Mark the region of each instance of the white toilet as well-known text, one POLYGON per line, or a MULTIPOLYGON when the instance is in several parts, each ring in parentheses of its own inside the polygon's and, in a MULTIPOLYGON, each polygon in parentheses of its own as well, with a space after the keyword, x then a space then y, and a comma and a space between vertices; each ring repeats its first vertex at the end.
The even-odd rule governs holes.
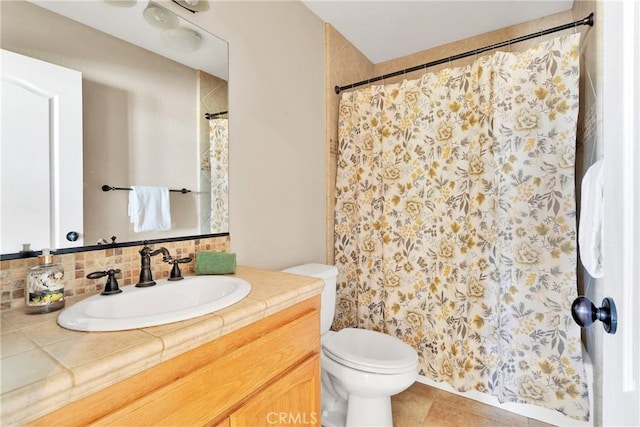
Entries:
POLYGON ((320 278, 326 282, 321 295, 321 340, 322 352, 321 356, 322 376, 322 425, 327 427, 336 426, 392 426, 391 396, 405 390, 414 383, 418 375, 418 355, 412 347, 396 338, 382 333, 361 329, 345 328, 338 332, 330 331, 335 309, 337 270, 335 266, 320 264, 306 264, 283 270, 286 272, 320 278))

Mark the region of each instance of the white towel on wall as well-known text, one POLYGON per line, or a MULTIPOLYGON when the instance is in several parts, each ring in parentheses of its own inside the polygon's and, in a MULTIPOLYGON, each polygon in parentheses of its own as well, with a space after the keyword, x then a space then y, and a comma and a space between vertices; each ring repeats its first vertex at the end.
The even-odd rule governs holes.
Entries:
POLYGON ((604 207, 603 203, 604 199, 604 195, 603 160, 599 160, 592 165, 587 171, 584 176, 582 182, 580 223, 579 224, 579 244, 581 260, 583 265, 591 277, 596 278, 600 278, 604 276, 602 260, 602 232, 604 207))
POLYGON ((169 196, 169 190, 165 187, 141 186, 133 186, 129 198, 128 212, 134 228, 134 232, 153 231, 165 231, 171 229, 171 220, 169 196))

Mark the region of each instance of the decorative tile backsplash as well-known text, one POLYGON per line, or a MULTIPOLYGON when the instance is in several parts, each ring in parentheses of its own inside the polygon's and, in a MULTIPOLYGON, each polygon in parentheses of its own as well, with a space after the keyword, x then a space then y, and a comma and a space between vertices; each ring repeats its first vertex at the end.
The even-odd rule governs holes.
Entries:
MULTIPOLYGON (((140 274, 140 256, 138 252, 142 246, 131 246, 131 247, 103 249, 66 254, 54 255, 54 262, 62 264, 65 272, 65 297, 97 293, 103 290, 106 278, 94 279, 87 279, 86 275, 95 271, 102 271, 113 268, 122 270, 120 274, 116 276, 120 286, 132 284, 137 282, 140 274)), ((26 276, 28 269, 38 265, 38 257, 0 261, 0 286, 1 294, 0 309, 4 310, 24 306, 26 276)), ((171 255, 176 258, 192 257, 192 262, 179 265, 184 276, 194 273, 195 254, 199 251, 209 251, 224 252, 230 250, 230 236, 216 237, 188 240, 150 245, 154 248, 163 246, 168 249, 171 255)), ((160 255, 151 258, 151 266, 154 279, 168 278, 172 265, 163 262, 160 255)))

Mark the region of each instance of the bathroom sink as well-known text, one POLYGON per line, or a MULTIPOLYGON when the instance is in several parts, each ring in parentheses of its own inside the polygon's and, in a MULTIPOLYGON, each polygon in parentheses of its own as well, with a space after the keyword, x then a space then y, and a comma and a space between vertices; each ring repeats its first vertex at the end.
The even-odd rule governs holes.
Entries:
POLYGON ((114 331, 140 328, 164 324, 188 319, 214 312, 232 305, 245 298, 251 290, 251 285, 246 281, 238 278, 226 276, 191 276, 179 281, 158 280, 155 286, 143 288, 137 288, 133 285, 121 287, 122 293, 114 295, 94 295, 63 310, 58 318, 58 324, 64 328, 81 331, 114 331))

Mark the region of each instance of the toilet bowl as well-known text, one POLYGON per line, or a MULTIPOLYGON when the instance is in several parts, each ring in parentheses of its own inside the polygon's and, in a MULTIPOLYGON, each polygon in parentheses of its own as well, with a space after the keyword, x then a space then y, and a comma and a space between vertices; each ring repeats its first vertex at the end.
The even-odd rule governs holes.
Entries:
POLYGON ((335 300, 337 271, 336 267, 322 264, 307 264, 283 270, 287 272, 321 278, 326 282, 321 297, 321 326, 322 412, 321 421, 323 426, 392 426, 391 396, 405 390, 414 383, 418 375, 418 355, 412 347, 398 339, 386 334, 363 329, 346 328, 336 332, 330 330, 335 310, 335 300))
POLYGON ((323 417, 327 419, 325 426, 331 425, 331 419, 336 425, 359 426, 392 426, 391 396, 403 391, 416 381, 418 373, 418 357, 414 349, 398 339, 382 333, 360 329, 345 328, 335 333, 325 333, 322 338, 321 365, 326 374, 323 379, 324 383, 324 392, 329 396, 323 396, 323 417), (334 405, 339 400, 346 400, 346 413, 343 405, 334 405), (327 380, 331 386, 327 386, 327 380))

